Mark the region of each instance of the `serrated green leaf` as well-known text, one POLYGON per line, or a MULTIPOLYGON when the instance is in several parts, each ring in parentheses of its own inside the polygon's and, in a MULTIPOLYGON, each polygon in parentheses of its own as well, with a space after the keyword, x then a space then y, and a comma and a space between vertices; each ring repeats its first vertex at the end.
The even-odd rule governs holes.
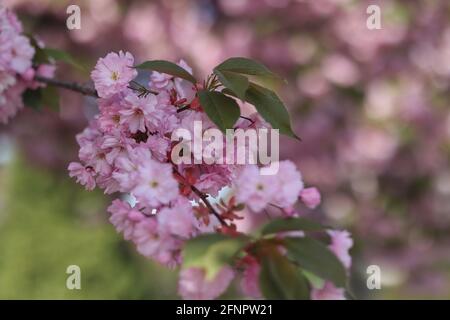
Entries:
POLYGON ((226 265, 231 264, 238 253, 248 242, 248 238, 242 236, 236 237, 227 236, 222 234, 204 234, 187 241, 183 250, 183 267, 193 267, 204 268, 206 279, 211 279, 226 265))
POLYGON ((216 74, 223 85, 225 87, 232 91, 239 99, 245 100, 247 90, 249 86, 249 82, 247 77, 241 75, 236 73, 227 71, 222 71, 214 68, 214 73, 216 74))
POLYGON ((231 98, 226 96, 220 92, 214 91, 202 90, 198 92, 199 101, 203 109, 210 119, 212 121, 217 125, 222 132, 233 127, 240 115, 240 109, 238 105, 235 100, 231 98))
POLYGON ((191 83, 196 84, 197 80, 187 71, 183 68, 174 63, 168 61, 162 60, 153 60, 151 61, 147 61, 134 67, 136 68, 145 69, 167 74, 190 81, 191 83))
POLYGON ((322 243, 314 239, 307 237, 303 237, 299 238, 284 238, 284 245, 288 252, 288 256, 299 264, 304 269, 326 280, 332 281, 337 287, 345 288, 347 279, 346 271, 339 259, 322 243))
POLYGON ((322 231, 326 228, 319 223, 305 218, 278 218, 280 219, 275 219, 271 221, 262 227, 262 235, 274 234, 279 232, 292 231, 300 230, 301 231, 322 231))
POLYGON ((242 57, 234 57, 226 60, 214 68, 220 71, 226 71, 243 74, 257 76, 267 77, 279 79, 279 77, 272 72, 265 66, 259 62, 254 60, 242 57))
POLYGON ((47 57, 56 61, 61 61, 73 66, 79 69, 84 70, 86 69, 79 63, 68 53, 64 51, 52 48, 43 48, 42 50, 47 56, 47 57))
POLYGON ((279 129, 280 133, 299 139, 299 138, 293 131, 291 127, 289 114, 283 103, 273 91, 251 82, 246 94, 246 100, 255 106, 258 112, 265 120, 271 124, 274 129, 279 129))
POLYGON ((309 299, 310 296, 308 282, 304 275, 300 272, 302 271, 294 265, 284 256, 280 254, 276 248, 275 248, 268 253, 267 252, 261 256, 261 270, 259 278, 260 289, 263 295, 266 299, 301 300, 309 299))

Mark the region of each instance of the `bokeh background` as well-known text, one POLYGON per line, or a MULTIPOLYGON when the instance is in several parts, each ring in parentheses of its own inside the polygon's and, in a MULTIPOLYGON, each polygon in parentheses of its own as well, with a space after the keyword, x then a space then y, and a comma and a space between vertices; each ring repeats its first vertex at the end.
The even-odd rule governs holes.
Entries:
MULTIPOLYGON (((446 0, 370 0, 209 0, 131 1, 97 0, 93 1, 5 0, 3 4, 17 11, 27 31, 37 34, 48 46, 67 50, 91 70, 98 58, 113 50, 129 50, 140 61, 152 59, 176 60, 182 57, 192 65, 197 75, 204 76, 218 63, 230 56, 246 56, 259 60, 288 80, 288 86, 276 88, 289 107, 296 131, 302 138, 301 143, 282 137, 282 157, 296 161, 307 184, 317 186, 322 192, 323 202, 319 209, 304 214, 352 231, 355 239, 352 290, 357 299, 450 299, 450 2, 446 0), (378 264, 382 271, 382 289, 369 291, 365 284, 367 265, 378 264), (70 3, 81 6, 81 30, 68 31, 66 27, 66 8, 70 3), (382 30, 368 30, 366 26, 368 4, 380 5, 382 14, 382 30)), ((88 193, 67 177, 66 166, 76 158, 77 147, 74 135, 81 131, 95 111, 93 101, 64 91, 59 112, 25 109, 7 126, 0 126, 0 298, 124 298, 163 299, 176 297, 176 272, 162 268, 138 256, 130 244, 124 242, 107 221, 106 206, 109 200, 99 192, 88 193), (82 290, 68 291, 65 286, 67 265, 78 264, 82 271, 82 290)), ((89 75, 60 65, 58 78, 87 81, 89 75)), ((224 297, 239 297, 239 291, 232 289, 224 297)))

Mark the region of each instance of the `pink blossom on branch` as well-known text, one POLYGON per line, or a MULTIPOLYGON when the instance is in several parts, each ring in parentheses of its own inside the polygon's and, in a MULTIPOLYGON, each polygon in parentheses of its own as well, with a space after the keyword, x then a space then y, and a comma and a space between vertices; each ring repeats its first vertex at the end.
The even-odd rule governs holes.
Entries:
MULTIPOLYGON (((35 54, 35 50, 32 46, 29 39, 22 34, 22 25, 13 12, 0 6, 0 123, 7 123, 11 117, 15 116, 18 111, 23 107, 22 96, 23 92, 28 88, 34 89, 37 84, 32 81, 36 72, 33 68, 32 61, 35 54)), ((54 69, 40 66, 37 66, 38 74, 44 74, 53 76, 54 69)))
POLYGON ((128 52, 121 51, 118 53, 111 52, 103 58, 100 58, 91 74, 91 76, 98 94, 101 98, 107 98, 125 89, 130 81, 137 76, 137 71, 133 68, 134 64, 134 57, 128 52))
MULTIPOLYGON (((92 76, 99 95, 99 112, 84 131, 76 136, 80 147, 79 162, 70 164, 69 173, 90 190, 97 185, 108 194, 119 192, 130 195, 134 200, 134 206, 117 198, 108 209, 111 214, 110 221, 126 240, 132 240, 140 254, 169 267, 179 266, 183 261, 182 251, 187 241, 205 233, 221 233, 235 236, 239 234, 234 220, 246 219, 235 212, 242 203, 257 214, 269 206, 279 207, 281 214, 287 217, 297 215, 294 206, 302 195, 303 183, 301 174, 292 161, 282 161, 271 164, 279 170, 268 175, 266 168, 255 165, 235 165, 198 163, 177 165, 171 161, 171 151, 175 141, 171 141, 171 132, 180 127, 190 133, 190 137, 201 138, 205 130, 217 127, 200 107, 180 112, 180 103, 189 106, 197 103, 197 86, 186 80, 171 76, 155 73, 150 74, 150 84, 157 92, 134 90, 130 83, 135 76, 135 70, 128 67, 133 62, 131 54, 111 54, 99 60, 92 76), (220 199, 218 204, 210 204, 208 195, 220 198, 220 191, 231 187, 231 198, 227 203, 220 199), (195 121, 202 121, 200 132, 196 130, 195 121)), ((205 279, 206 271, 201 268, 183 269, 180 274, 179 293, 185 299, 210 299, 218 297, 228 286, 238 268, 232 265, 225 265, 214 279, 205 279)), ((244 293, 248 296, 258 298, 262 296, 259 287, 260 264, 250 259, 244 267, 241 285, 244 293)), ((268 124, 254 116, 255 121, 238 122, 239 127, 266 128, 268 124)), ((337 256, 343 256, 341 245, 332 244, 337 256)), ((182 61, 179 65, 191 74, 191 69, 182 61)), ((201 160, 202 155, 193 153, 192 158, 201 160)))

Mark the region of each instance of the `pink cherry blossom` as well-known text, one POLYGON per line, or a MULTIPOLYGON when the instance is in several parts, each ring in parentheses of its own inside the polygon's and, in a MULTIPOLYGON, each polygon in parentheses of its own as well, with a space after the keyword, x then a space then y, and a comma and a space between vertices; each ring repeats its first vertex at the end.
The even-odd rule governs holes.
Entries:
POLYGON ((277 205, 283 208, 292 206, 296 202, 301 190, 303 189, 303 185, 302 178, 300 173, 295 166, 291 161, 286 160, 279 162, 279 168, 278 172, 275 176, 277 185, 277 191, 274 195, 272 202, 277 205))
POLYGON ((94 177, 94 172, 93 168, 89 167, 85 167, 79 163, 77 162, 73 162, 71 163, 70 163, 68 168, 70 177, 75 177, 77 178, 77 182, 85 186, 87 190, 92 190, 94 189, 96 185, 94 177))
MULTIPOLYGON (((289 161, 282 161, 278 163, 279 169, 275 175, 265 175, 261 174, 261 169, 254 165, 250 165, 241 170, 235 182, 236 190, 236 197, 239 202, 246 203, 253 211, 258 212, 265 208, 268 204, 272 204, 284 208, 290 209, 297 200, 299 194, 303 187, 303 184, 300 172, 296 169, 294 164, 289 161)), ((290 215, 290 211, 288 209, 285 214, 290 215)))
POLYGON ((151 89, 156 91, 169 90, 173 88, 173 81, 172 83, 173 76, 166 74, 153 71, 150 76, 149 87, 151 89))
POLYGON ((234 277, 234 271, 229 267, 223 267, 212 280, 205 279, 205 270, 198 268, 191 268, 183 269, 180 273, 178 287, 178 291, 183 299, 188 299, 203 300, 214 299, 221 295, 227 288, 234 277))
POLYGON ((128 52, 119 51, 119 53, 112 52, 108 54, 103 58, 100 58, 91 74, 91 77, 94 82, 95 87, 99 96, 103 98, 109 97, 125 89, 130 81, 134 79, 137 75, 137 71, 133 68, 134 62, 134 57, 128 52))
POLYGON ((131 133, 136 133, 137 131, 146 132, 146 124, 152 124, 152 130, 154 126, 151 120, 154 116, 155 107, 157 102, 155 95, 150 94, 145 97, 139 97, 135 94, 130 94, 125 97, 124 102, 125 108, 119 111, 120 119, 120 124, 125 124, 128 128, 131 133))
POLYGON ((34 55, 35 51, 33 47, 31 47, 30 43, 27 37, 20 35, 10 39, 9 45, 10 65, 11 69, 19 74, 24 73, 27 69, 31 67, 31 61, 34 55))
POLYGON ((135 225, 146 217, 138 210, 132 208, 129 203, 116 198, 108 208, 107 211, 111 213, 111 216, 109 220, 115 227, 118 232, 123 233, 124 238, 127 240, 131 240, 134 232, 135 225))
POLYGON ((330 235, 331 239, 331 243, 329 247, 332 252, 340 259, 342 263, 347 269, 350 268, 352 259, 349 253, 349 249, 353 246, 353 241, 348 231, 328 230, 328 234, 330 235))
POLYGON ((155 207, 159 206, 161 204, 167 204, 178 197, 178 184, 172 175, 172 169, 170 165, 159 163, 154 160, 149 159, 149 160, 138 168, 137 179, 136 185, 132 191, 132 194, 137 198, 139 202, 146 206, 155 207))
MULTIPOLYGON (((7 9, 0 7, 0 123, 6 123, 23 107, 22 94, 27 88, 34 89, 39 85, 33 79, 36 73, 35 68, 42 69, 42 65, 32 66, 32 60, 36 50, 31 45, 29 38, 22 34, 22 25, 14 13, 7 9)), ((38 86, 45 86, 41 84, 38 86)))
POLYGON ((160 210, 157 215, 156 214, 159 227, 159 232, 162 233, 170 234, 184 238, 189 238, 193 234, 194 230, 194 224, 195 218, 193 214, 192 205, 188 200, 180 198, 172 207, 166 207, 160 210))
POLYGON ((162 264, 172 267, 177 266, 181 261, 181 251, 182 241, 176 238, 166 234, 162 234, 158 233, 158 224, 155 218, 153 217, 140 221, 135 227, 133 234, 133 240, 137 247, 138 252, 142 254, 143 256, 154 259, 162 264))
POLYGON ((321 196, 317 188, 313 187, 309 188, 306 188, 301 191, 300 196, 301 201, 310 209, 314 209, 320 204, 321 200, 321 196))
POLYGON ((258 167, 254 165, 248 165, 240 173, 235 182, 236 190, 236 198, 238 202, 245 203, 255 212, 259 212, 265 208, 270 202, 274 194, 277 190, 277 185, 274 176, 267 175, 265 176, 260 174, 258 167))
MULTIPOLYGON (((196 93, 195 86, 190 82, 186 80, 178 78, 175 78, 174 83, 175 83, 175 87, 178 94, 178 98, 181 99, 186 99, 186 102, 189 103, 194 99, 196 93)), ((178 64, 181 67, 187 71, 192 74, 192 69, 184 60, 180 60, 178 64)))

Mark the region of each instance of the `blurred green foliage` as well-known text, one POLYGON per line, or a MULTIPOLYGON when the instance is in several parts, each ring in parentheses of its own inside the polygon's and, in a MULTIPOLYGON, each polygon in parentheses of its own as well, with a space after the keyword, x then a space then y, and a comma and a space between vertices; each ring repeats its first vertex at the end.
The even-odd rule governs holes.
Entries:
POLYGON ((0 168, 0 193, 5 203, 0 206, 0 299, 129 299, 176 298, 176 286, 175 271, 171 271, 156 265, 136 255, 133 247, 129 246, 107 221, 105 198, 102 194, 88 192, 65 177, 33 168, 20 161, 16 161, 7 167, 0 168), (81 267, 81 290, 70 290, 66 288, 67 267, 73 264, 81 267))

